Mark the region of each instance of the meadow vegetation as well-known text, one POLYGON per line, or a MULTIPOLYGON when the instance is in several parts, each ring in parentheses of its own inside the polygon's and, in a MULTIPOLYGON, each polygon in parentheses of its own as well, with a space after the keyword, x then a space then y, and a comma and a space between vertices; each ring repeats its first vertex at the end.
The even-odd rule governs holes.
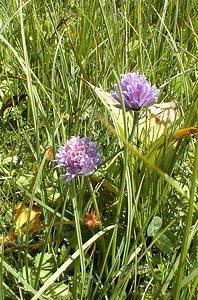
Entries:
POLYGON ((197 223, 198 209, 197 199, 198 157, 197 129, 198 111, 197 69, 198 45, 197 1, 135 0, 116 1, 112 0, 79 0, 75 1, 49 0, 1 0, 0 5, 0 137, 1 141, 0 168, 0 300, 73 299, 96 300, 153 300, 196 300, 198 290, 198 262, 197 223), (102 161, 93 174, 88 176, 78 175, 67 184, 62 176, 65 170, 59 168, 55 160, 58 149, 73 136, 89 139, 97 144, 102 161), (138 72, 160 91, 156 103, 140 111, 131 142, 129 140, 135 117, 134 111, 126 111, 122 99, 120 108, 115 107, 115 100, 111 95, 124 73, 138 72))

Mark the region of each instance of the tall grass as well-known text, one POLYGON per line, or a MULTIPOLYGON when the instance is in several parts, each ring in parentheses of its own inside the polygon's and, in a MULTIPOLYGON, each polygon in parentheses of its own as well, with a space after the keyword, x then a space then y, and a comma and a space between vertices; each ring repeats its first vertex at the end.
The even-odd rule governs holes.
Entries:
POLYGON ((198 211, 197 203, 198 147, 196 133, 198 112, 197 91, 197 17, 195 0, 183 1, 108 1, 104 0, 70 1, 4 1, 0 2, 0 38, 1 42, 0 87, 0 122, 1 126, 0 179, 1 246, 0 299, 129 299, 189 299, 196 299, 198 279, 197 217, 198 211), (178 118, 165 125, 156 123, 156 117, 147 110, 142 110, 132 143, 127 142, 133 122, 133 113, 118 110, 108 103, 110 97, 104 92, 112 92, 121 75, 131 71, 137 71, 160 89, 158 103, 177 101, 178 118), (103 157, 103 163, 93 176, 87 177, 78 177, 70 184, 65 184, 53 159, 58 148, 72 136, 88 137, 98 144, 103 157), (101 217, 102 224, 94 228, 87 227, 83 219, 92 206, 101 217), (25 203, 29 211, 25 217, 19 209, 18 215, 25 218, 23 226, 17 225, 16 206, 25 203), (41 215, 41 226, 32 223, 32 213, 35 209, 35 203, 41 215), (181 127, 187 133, 178 138, 178 131, 181 127))

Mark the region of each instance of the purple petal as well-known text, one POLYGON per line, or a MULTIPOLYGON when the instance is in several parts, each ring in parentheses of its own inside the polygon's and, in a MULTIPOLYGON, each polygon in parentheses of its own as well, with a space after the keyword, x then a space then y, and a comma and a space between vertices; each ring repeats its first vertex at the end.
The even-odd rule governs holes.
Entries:
MULTIPOLYGON (((159 91, 155 86, 151 86, 149 82, 148 83, 144 76, 137 74, 139 73, 132 72, 134 73, 128 73, 124 75, 120 82, 120 86, 122 94, 123 99, 125 104, 126 111, 131 110, 138 110, 149 105, 153 104, 157 99, 159 91)), ((116 105, 116 107, 121 108, 120 102, 121 104, 121 102, 119 90, 117 85, 115 92, 111 95, 120 103, 116 105)))

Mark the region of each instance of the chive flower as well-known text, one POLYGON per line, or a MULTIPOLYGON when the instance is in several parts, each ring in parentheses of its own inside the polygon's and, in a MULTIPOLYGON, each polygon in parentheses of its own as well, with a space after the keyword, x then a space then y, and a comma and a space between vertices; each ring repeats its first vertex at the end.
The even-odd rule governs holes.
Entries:
MULTIPOLYGON (((135 72, 132 73, 130 73, 124 74, 120 82, 120 87, 121 92, 125 106, 126 111, 133 110, 137 111, 144 107, 146 107, 156 102, 159 91, 155 86, 151 86, 151 84, 144 78, 146 77, 135 72)), ((119 88, 117 85, 116 87, 116 91, 111 95, 120 103, 116 105, 116 107, 121 108, 121 97, 120 93, 119 88)))
POLYGON ((82 138, 78 137, 72 137, 68 140, 66 144, 59 148, 55 158, 55 160, 58 164, 58 167, 65 169, 67 173, 63 176, 67 182, 71 181, 75 176, 79 175, 83 175, 87 176, 92 174, 101 162, 101 156, 98 150, 97 143, 93 142, 87 138, 82 138))

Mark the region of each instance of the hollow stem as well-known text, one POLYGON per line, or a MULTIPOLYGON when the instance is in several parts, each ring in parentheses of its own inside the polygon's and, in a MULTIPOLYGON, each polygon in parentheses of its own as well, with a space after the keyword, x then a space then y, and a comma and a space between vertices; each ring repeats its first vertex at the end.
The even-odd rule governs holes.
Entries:
POLYGON ((138 111, 134 111, 134 117, 132 130, 129 138, 129 144, 132 140, 135 132, 135 128, 136 129, 139 117, 139 109, 138 111))

